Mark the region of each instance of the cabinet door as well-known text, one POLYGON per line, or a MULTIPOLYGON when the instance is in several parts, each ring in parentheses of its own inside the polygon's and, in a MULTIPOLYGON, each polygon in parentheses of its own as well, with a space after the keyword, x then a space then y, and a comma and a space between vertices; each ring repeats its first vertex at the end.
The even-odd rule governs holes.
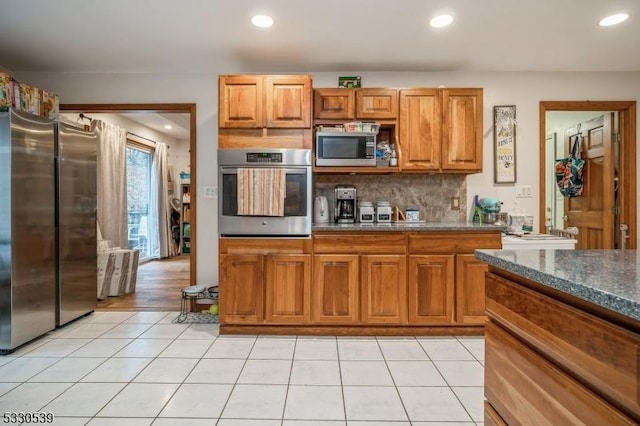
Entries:
POLYGON ((415 255, 409 256, 409 277, 408 281, 409 297, 409 324, 449 324, 453 322, 454 291, 455 273, 455 255, 415 255))
POLYGON ((407 291, 406 268, 406 255, 362 255, 361 260, 361 312, 362 322, 368 324, 407 324, 407 291))
POLYGON ((398 114, 398 91, 395 89, 356 89, 356 118, 361 119, 396 119, 398 114))
POLYGON ((359 267, 358 255, 314 255, 314 260, 312 298, 312 318, 314 322, 328 324, 352 324, 358 321, 359 297, 359 267))
POLYGON ((311 259, 311 255, 277 254, 267 256, 266 263, 265 298, 265 323, 290 323, 301 324, 309 322, 310 318, 311 259))
POLYGON ((263 110, 264 103, 263 94, 263 78, 259 76, 221 76, 219 79, 219 127, 224 128, 262 128, 264 123, 263 110))
POLYGON ((456 261, 456 322, 466 324, 484 324, 486 319, 485 310, 485 272, 488 271, 488 265, 480 261, 472 254, 458 254, 456 261))
POLYGON ((400 95, 399 142, 401 150, 399 161, 402 170, 438 170, 441 166, 441 122, 442 118, 441 107, 441 99, 437 89, 415 89, 413 90, 401 90, 400 95))
POLYGON ((482 167, 482 156, 483 94, 482 89, 444 89, 443 94, 443 128, 442 132, 443 156, 443 163, 441 169, 446 170, 457 170, 480 171, 482 167))
POLYGON ((311 106, 312 98, 311 77, 304 75, 294 76, 269 76, 265 78, 265 105, 266 127, 271 128, 311 128, 311 106))
POLYGON ((263 279, 264 255, 248 255, 222 254, 220 258, 220 281, 219 285, 220 311, 220 324, 236 324, 249 323, 254 324, 262 322, 264 318, 263 314, 264 292, 263 279))
POLYGON ((315 119, 334 119, 351 120, 355 119, 355 92, 353 89, 333 88, 327 89, 318 89, 314 90, 314 108, 313 113, 315 119))

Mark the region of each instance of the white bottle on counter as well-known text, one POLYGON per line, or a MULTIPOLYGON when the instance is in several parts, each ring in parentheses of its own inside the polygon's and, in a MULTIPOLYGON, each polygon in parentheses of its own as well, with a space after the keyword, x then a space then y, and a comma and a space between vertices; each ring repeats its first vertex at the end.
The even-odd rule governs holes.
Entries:
POLYGON ((392 145, 391 157, 390 157, 389 161, 389 165, 390 167, 394 167, 397 166, 397 160, 396 153, 394 145, 392 145))

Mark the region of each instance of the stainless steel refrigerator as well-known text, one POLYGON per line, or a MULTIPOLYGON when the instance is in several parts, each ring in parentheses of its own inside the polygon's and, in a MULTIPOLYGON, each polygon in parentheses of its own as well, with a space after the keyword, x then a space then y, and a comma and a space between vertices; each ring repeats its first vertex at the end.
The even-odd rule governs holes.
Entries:
POLYGON ((97 300, 96 210, 97 140, 95 133, 71 126, 65 123, 58 123, 56 135, 56 200, 57 248, 56 325, 61 326, 94 310, 97 300))
POLYGON ((55 182, 54 165, 55 129, 53 121, 11 109, 0 113, 0 352, 5 353, 55 328, 56 306, 55 288, 56 284, 55 212, 55 182))

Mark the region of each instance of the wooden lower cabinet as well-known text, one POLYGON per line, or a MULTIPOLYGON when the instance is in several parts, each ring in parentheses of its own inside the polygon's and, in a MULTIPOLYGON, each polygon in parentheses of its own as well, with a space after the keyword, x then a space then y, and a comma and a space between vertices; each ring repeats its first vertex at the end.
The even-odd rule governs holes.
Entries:
POLYGON ((488 265, 480 261, 472 254, 457 254, 456 259, 456 322, 464 324, 484 324, 486 320, 485 309, 485 273, 488 269, 488 265))
POLYGON ((350 325, 359 322, 359 255, 341 255, 321 254, 314 256, 312 292, 312 322, 319 324, 350 325))
POLYGON ((410 324, 434 325, 449 324, 453 322, 454 289, 455 273, 455 255, 409 255, 408 297, 408 318, 410 324))
POLYGON ((258 329, 271 334, 286 332, 318 334, 362 333, 417 333, 440 334, 449 327, 463 333, 479 334, 485 322, 484 277, 487 266, 470 254, 476 247, 499 247, 499 232, 343 232, 327 233, 319 232, 310 239, 220 239, 220 322, 222 331, 256 333, 258 329))
POLYGON ((265 295, 265 322, 273 324, 304 324, 310 321, 310 295, 311 273, 311 255, 307 254, 294 255, 290 254, 275 254, 266 256, 265 295))
POLYGON ((222 278, 219 285, 219 295, 221 308, 219 320, 221 324, 227 323, 232 324, 255 324, 263 321, 264 317, 263 311, 264 301, 264 256, 257 254, 221 254, 220 259, 220 274, 222 278))
POLYGON ((407 294, 406 255, 361 255, 361 280, 360 284, 361 292, 361 314, 362 322, 366 324, 407 324, 407 294))
POLYGON ((304 324, 310 321, 311 255, 311 240, 295 239, 220 239, 219 275, 220 325, 304 324))
POLYGON ((558 425, 628 425, 637 424, 610 405, 603 399, 497 325, 492 321, 488 321, 485 330, 486 360, 485 365, 485 394, 491 406, 507 424, 558 425))
POLYGON ((488 318, 485 328, 485 424, 501 424, 494 419, 502 419, 507 424, 563 425, 623 425, 640 424, 640 323, 571 295, 491 265, 486 276, 486 303, 488 318))
POLYGON ((410 269, 409 278, 409 323, 442 324, 452 323, 456 325, 474 327, 483 325, 486 321, 485 308, 485 286, 484 275, 488 268, 486 264, 476 259, 473 253, 475 249, 499 249, 501 245, 501 236, 499 232, 434 232, 414 233, 409 236, 410 269), (443 301, 443 293, 450 296, 445 305, 437 301, 443 301), (446 305, 453 311, 437 310, 446 305))

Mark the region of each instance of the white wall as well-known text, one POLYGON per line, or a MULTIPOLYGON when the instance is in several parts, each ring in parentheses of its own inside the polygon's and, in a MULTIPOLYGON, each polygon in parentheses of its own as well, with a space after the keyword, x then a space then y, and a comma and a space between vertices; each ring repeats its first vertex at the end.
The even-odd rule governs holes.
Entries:
MULTIPOLYGON (((153 144, 143 138, 149 139, 152 141, 165 143, 168 147, 168 162, 172 169, 174 180, 174 194, 178 194, 178 189, 180 184, 179 177, 179 172, 189 165, 189 140, 182 140, 174 138, 150 128, 142 124, 119 114, 103 113, 89 113, 88 116, 93 119, 110 123, 121 127, 135 135, 127 135, 129 139, 153 146, 153 144), (138 139, 136 135, 143 137, 138 139)), ((78 113, 61 113, 61 117, 74 124, 79 125, 85 125, 90 123, 86 120, 80 120, 78 113)))
MULTIPOLYGON (((537 216, 540 194, 535 190, 538 186, 539 164, 539 102, 557 100, 640 100, 640 72, 625 73, 477 73, 364 72, 347 71, 338 73, 312 73, 314 87, 337 87, 338 75, 361 75, 363 87, 480 87, 484 89, 484 154, 483 173, 469 176, 467 180, 467 206, 474 195, 494 196, 503 201, 505 210, 510 210, 515 206, 537 216), (494 105, 517 105, 517 139, 516 146, 517 182, 534 188, 534 197, 527 199, 518 199, 516 204, 514 185, 493 184, 493 133, 492 113, 494 105)), ((15 78, 60 94, 61 103, 157 103, 188 102, 197 104, 197 206, 198 224, 197 231, 198 257, 197 280, 203 284, 217 282, 217 200, 204 198, 202 192, 204 186, 217 185, 217 74, 85 74, 15 73, 15 78)))
POLYGON ((180 172, 190 170, 190 139, 178 139, 171 147, 172 152, 171 161, 174 171, 175 195, 179 194, 180 182, 180 172))

